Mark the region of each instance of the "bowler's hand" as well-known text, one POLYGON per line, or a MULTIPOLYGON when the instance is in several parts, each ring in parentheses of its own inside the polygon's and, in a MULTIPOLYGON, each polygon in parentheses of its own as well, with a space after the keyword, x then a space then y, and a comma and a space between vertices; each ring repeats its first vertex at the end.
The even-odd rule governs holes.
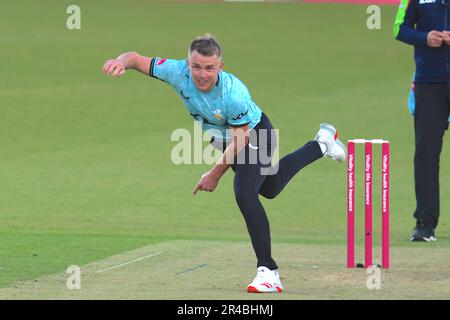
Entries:
POLYGON ((436 48, 441 46, 444 40, 448 37, 444 32, 440 32, 435 30, 431 30, 427 35, 427 43, 429 47, 431 47, 436 48))
POLYGON ((118 77, 122 76, 125 72, 126 71, 125 66, 122 62, 116 59, 108 59, 104 65, 102 70, 105 75, 110 75, 113 77, 118 76, 118 77))
POLYGON ((206 172, 208 173, 203 174, 200 180, 196 185, 194 189, 193 194, 194 195, 199 191, 204 191, 213 192, 217 186, 218 184, 219 178, 215 175, 211 173, 211 171, 206 172))

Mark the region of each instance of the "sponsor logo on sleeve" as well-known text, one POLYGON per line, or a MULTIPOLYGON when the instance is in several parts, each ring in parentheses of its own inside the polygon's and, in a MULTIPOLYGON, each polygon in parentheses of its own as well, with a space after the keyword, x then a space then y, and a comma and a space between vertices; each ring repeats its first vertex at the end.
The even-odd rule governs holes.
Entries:
POLYGON ((157 64, 157 65, 161 65, 165 62, 166 62, 167 59, 158 59, 157 64))

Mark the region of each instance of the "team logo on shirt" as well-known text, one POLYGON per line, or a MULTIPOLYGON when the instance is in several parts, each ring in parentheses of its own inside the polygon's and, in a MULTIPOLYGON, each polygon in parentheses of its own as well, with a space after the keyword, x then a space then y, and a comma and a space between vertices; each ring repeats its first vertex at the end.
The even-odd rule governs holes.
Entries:
POLYGON ((167 59, 160 59, 157 61, 157 65, 161 65, 165 62, 166 62, 167 59))
POLYGON ((221 114, 221 110, 219 109, 215 109, 217 110, 213 111, 214 115, 215 118, 219 120, 225 120, 221 114))
POLYGON ((419 4, 423 4, 434 3, 437 1, 435 0, 420 0, 419 3, 419 4))

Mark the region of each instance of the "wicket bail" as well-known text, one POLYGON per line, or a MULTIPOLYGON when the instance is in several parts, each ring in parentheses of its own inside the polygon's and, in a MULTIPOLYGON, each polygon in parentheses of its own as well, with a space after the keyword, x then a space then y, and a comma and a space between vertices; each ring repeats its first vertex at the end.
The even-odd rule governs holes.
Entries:
POLYGON ((365 223, 365 254, 364 267, 367 268, 373 264, 372 256, 372 206, 373 202, 372 195, 372 179, 373 173, 372 166, 373 155, 372 148, 373 144, 381 144, 382 162, 382 174, 381 211, 382 235, 381 239, 382 245, 382 268, 388 269, 390 267, 389 256, 389 176, 390 146, 389 141, 378 139, 373 139, 369 140, 363 139, 354 139, 348 141, 348 157, 347 180, 347 268, 355 268, 355 170, 355 144, 365 144, 365 150, 364 191, 365 223))

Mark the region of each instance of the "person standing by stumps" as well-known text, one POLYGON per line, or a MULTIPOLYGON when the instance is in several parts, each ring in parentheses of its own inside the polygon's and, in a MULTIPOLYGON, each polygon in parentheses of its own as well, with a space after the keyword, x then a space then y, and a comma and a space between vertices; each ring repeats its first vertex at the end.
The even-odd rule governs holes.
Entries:
POLYGON ((445 131, 448 129, 448 122, 450 102, 450 35, 450 0, 401 0, 394 25, 394 37, 398 40, 408 44, 414 46, 414 58, 416 66, 414 80, 414 98, 415 102, 414 119, 415 144, 414 167, 416 206, 413 216, 416 220, 416 225, 410 240, 415 241, 436 241, 435 230, 438 225, 440 214, 439 164, 445 131))

